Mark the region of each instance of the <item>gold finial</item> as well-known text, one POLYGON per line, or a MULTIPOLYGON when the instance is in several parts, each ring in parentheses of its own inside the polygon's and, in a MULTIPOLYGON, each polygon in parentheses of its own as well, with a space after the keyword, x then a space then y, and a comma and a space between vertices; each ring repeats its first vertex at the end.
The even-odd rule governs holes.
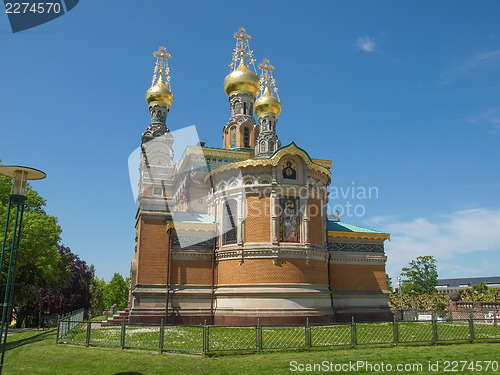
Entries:
POLYGON ((151 87, 155 84, 158 72, 159 74, 158 81, 164 81, 164 82, 170 90, 170 78, 169 74, 170 70, 168 65, 168 61, 172 56, 167 52, 165 47, 161 46, 158 51, 155 51, 153 55, 156 57, 156 61, 154 71, 151 87))
POLYGON ((230 65, 231 70, 236 69, 238 60, 244 64, 245 64, 245 58, 247 59, 246 62, 250 64, 255 68, 253 56, 253 51, 250 49, 248 40, 249 41, 252 37, 246 32, 245 28, 241 27, 238 32, 234 33, 233 35, 236 40, 236 44, 235 48, 233 52, 232 61, 230 65))
POLYGON ((339 211, 337 209, 336 211, 336 215, 332 214, 328 214, 327 217, 330 220, 332 220, 340 222, 340 216, 341 216, 339 211))
POLYGON ((263 81, 264 85, 268 87, 269 83, 269 79, 270 73, 271 72, 274 70, 274 66, 271 65, 269 60, 266 58, 265 58, 262 63, 258 66, 261 70, 262 71, 263 81))
POLYGON ((276 69, 271 65, 269 59, 265 58, 262 63, 258 66, 261 70, 261 91, 265 91, 266 89, 270 91, 274 91, 274 92, 279 100, 278 91, 274 78, 271 72, 276 69))

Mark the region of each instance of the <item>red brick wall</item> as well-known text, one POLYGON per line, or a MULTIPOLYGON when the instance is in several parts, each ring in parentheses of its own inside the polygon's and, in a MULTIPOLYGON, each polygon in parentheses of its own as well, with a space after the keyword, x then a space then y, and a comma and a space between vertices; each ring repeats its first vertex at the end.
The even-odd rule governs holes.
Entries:
POLYGON ((138 245, 139 243, 138 257, 137 284, 165 284, 166 280, 167 259, 168 241, 165 219, 141 219, 138 228, 138 245))
POLYGON ((324 261, 315 260, 311 260, 307 266, 304 259, 290 259, 278 260, 277 265, 274 265, 272 259, 246 259, 241 266, 238 260, 232 260, 220 261, 218 265, 218 285, 233 284, 250 284, 273 283, 294 283, 317 284, 328 284, 327 270, 327 266, 324 261))
POLYGON ((321 227, 322 229, 321 220, 321 199, 308 199, 309 212, 310 216, 309 227, 309 237, 310 243, 315 244, 322 245, 322 232, 321 227))
POLYGON ((212 281, 212 265, 211 261, 189 260, 172 260, 170 271, 171 272, 170 283, 179 285, 188 284, 211 285, 212 281))
POLYGON ((271 242, 270 225, 270 197, 247 196, 247 216, 245 220, 245 242, 271 242))
POLYGON ((332 290, 386 290, 386 274, 384 265, 369 265, 347 264, 330 264, 331 276, 331 286, 332 290))

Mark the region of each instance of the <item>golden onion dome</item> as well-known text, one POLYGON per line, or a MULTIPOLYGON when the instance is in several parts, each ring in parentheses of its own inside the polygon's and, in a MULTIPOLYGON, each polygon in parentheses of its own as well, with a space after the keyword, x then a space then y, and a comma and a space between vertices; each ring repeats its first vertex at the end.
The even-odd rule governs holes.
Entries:
POLYGON ((267 84, 264 92, 255 102, 254 107, 254 111, 258 118, 268 115, 270 115, 278 117, 281 111, 281 104, 279 100, 271 94, 269 90, 267 84))
POLYGON ((164 102, 169 109, 173 101, 173 95, 171 91, 164 82, 162 73, 160 73, 159 78, 155 85, 154 85, 147 91, 146 96, 146 100, 149 105, 152 101, 164 102))
POLYGON ((244 62, 242 58, 238 67, 225 77, 224 82, 224 89, 227 96, 236 91, 241 92, 247 92, 253 95, 254 97, 258 94, 260 86, 260 81, 258 75, 248 69, 244 62))

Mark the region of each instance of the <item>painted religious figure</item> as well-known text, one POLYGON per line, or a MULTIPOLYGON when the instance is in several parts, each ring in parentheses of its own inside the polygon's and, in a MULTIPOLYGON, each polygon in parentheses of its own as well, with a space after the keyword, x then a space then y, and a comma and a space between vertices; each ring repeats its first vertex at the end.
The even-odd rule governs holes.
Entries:
POLYGON ((231 130, 231 148, 237 147, 236 146, 236 127, 233 127, 231 130))
POLYGON ((297 176, 296 175, 296 171, 297 167, 295 162, 291 160, 288 160, 284 162, 282 171, 282 175, 284 179, 289 179, 296 180, 297 176))
POLYGON ((281 214, 280 237, 280 242, 299 242, 299 223, 298 198, 280 198, 281 214))
POLYGON ((264 119, 262 121, 262 129, 261 129, 264 133, 264 131, 268 131, 268 126, 267 121, 268 120, 264 119))
POLYGON ((240 114, 241 112, 241 102, 237 101, 234 106, 235 114, 240 114))

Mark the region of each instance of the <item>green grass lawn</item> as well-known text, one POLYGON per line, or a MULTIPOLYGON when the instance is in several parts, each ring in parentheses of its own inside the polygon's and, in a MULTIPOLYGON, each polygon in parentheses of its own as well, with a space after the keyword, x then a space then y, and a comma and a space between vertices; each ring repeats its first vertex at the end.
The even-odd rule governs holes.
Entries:
MULTIPOLYGON (((416 371, 399 371, 405 374, 431 374, 450 373, 444 371, 445 361, 489 361, 500 361, 500 343, 490 343, 459 344, 428 346, 362 346, 355 349, 340 347, 324 350, 314 350, 310 352, 265 352, 261 354, 233 355, 209 357, 151 353, 144 351, 123 351, 119 349, 79 347, 55 343, 56 330, 20 332, 9 336, 3 374, 48 374, 52 375, 63 374, 127 374, 131 375, 180 374, 280 374, 291 373, 290 368, 299 368, 300 364, 320 364, 325 361, 329 363, 346 365, 350 362, 365 361, 373 365, 384 363, 393 365, 400 364, 420 364, 423 368, 416 371), (434 364, 439 361, 439 371, 429 371, 429 363, 434 364)), ((455 372, 461 374, 500 374, 500 369, 495 372, 490 369, 489 371, 477 371, 467 370, 455 372)), ((364 371, 361 367, 357 373, 374 373, 374 371, 364 371)), ((399 372, 395 371, 381 372, 385 374, 395 374, 399 372)), ((344 374, 349 371, 336 371, 332 373, 344 374)), ((295 371, 295 373, 312 373, 305 371, 295 371)))

